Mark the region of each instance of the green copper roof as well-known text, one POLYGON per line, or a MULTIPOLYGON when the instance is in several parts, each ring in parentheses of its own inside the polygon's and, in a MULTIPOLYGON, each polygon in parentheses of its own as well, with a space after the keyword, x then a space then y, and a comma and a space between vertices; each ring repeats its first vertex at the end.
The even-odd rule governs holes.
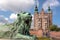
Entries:
POLYGON ((50 5, 48 8, 48 13, 52 13, 51 8, 50 10, 50 5))
POLYGON ((38 9, 36 5, 35 10, 37 13, 38 11, 38 9))
POLYGON ((48 11, 51 11, 50 6, 48 7, 48 11))

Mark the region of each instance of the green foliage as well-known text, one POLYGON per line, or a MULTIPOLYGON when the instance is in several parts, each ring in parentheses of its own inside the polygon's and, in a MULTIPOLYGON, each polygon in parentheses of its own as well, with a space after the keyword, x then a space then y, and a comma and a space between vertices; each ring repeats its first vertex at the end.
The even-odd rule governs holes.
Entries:
POLYGON ((59 29, 57 25, 51 25, 50 28, 51 31, 60 31, 60 27, 59 29))
POLYGON ((38 40, 50 40, 50 38, 44 37, 38 37, 38 40))

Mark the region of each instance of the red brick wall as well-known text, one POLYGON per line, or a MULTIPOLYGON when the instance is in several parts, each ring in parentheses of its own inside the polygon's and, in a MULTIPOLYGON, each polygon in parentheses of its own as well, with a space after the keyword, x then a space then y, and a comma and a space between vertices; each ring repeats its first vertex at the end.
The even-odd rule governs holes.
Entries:
MULTIPOLYGON (((30 30, 30 34, 32 35, 36 35, 38 37, 42 37, 43 35, 43 34, 42 30, 36 30, 38 31, 32 30, 30 30)), ((60 37, 60 32, 58 32, 52 31, 51 33, 50 31, 50 36, 53 37, 60 37)))
POLYGON ((42 30, 38 30, 38 31, 33 30, 33 32, 31 29, 30 34, 32 35, 36 35, 38 37, 42 37, 43 35, 43 34, 42 30))
POLYGON ((60 37, 60 32, 58 32, 52 31, 51 33, 50 31, 50 36, 56 37, 60 37))

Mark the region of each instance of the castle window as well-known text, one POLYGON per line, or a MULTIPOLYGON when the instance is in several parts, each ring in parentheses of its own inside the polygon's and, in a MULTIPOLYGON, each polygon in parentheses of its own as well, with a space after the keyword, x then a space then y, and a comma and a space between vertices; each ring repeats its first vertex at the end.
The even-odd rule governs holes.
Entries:
POLYGON ((45 21, 47 21, 47 18, 45 18, 45 21))
POLYGON ((39 26, 41 26, 41 23, 39 23, 39 26))
POLYGON ((39 27, 41 28, 41 23, 39 23, 39 27))
POLYGON ((48 18, 44 18, 45 23, 47 23, 48 22, 48 18))
POLYGON ((42 20, 40 17, 39 19, 40 23, 42 20))
POLYGON ((46 24, 45 22, 45 28, 49 27, 48 26, 47 22, 46 24))
POLYGON ((40 29, 42 26, 42 18, 39 18, 39 22, 37 23, 40 25, 38 25, 40 29))

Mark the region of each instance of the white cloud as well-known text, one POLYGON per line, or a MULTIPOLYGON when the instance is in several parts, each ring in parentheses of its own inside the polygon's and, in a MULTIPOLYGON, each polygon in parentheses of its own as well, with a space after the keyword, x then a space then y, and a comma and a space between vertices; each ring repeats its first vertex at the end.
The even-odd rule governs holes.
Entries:
POLYGON ((0 24, 3 23, 8 23, 8 18, 7 18, 2 15, 0 15, 0 24))
POLYGON ((4 19, 8 21, 8 18, 6 18, 4 19))
POLYGON ((43 4, 44 11, 45 10, 49 9, 48 8, 49 5, 52 9, 52 7, 56 7, 60 5, 60 4, 58 0, 46 0, 43 4))
POLYGON ((14 11, 14 12, 23 10, 24 11, 31 9, 35 4, 35 1, 33 0, 0 0, 0 9, 3 10, 9 10, 14 11))
POLYGON ((10 15, 10 19, 11 19, 13 20, 17 18, 17 14, 13 13, 10 15))

